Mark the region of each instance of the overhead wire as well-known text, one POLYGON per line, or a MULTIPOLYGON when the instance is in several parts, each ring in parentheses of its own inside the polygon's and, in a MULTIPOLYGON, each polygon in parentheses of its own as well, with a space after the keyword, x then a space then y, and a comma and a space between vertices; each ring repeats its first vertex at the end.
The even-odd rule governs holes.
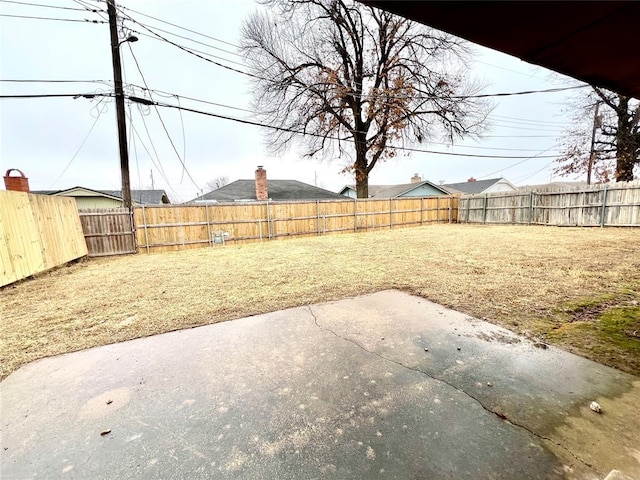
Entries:
POLYGON ((541 172, 543 171, 553 164, 555 160, 550 162, 544 166, 540 169, 524 177, 520 177, 516 178, 515 182, 519 183, 529 179, 541 172))
POLYGON ((529 123, 557 124, 562 126, 566 125, 566 121, 560 122, 545 120, 528 119, 516 117, 505 116, 494 114, 489 115, 493 118, 507 120, 516 122, 529 123))
POLYGON ((51 185, 50 188, 53 188, 66 172, 78 155, 87 141, 95 127, 101 115, 104 110, 98 110, 98 113, 92 125, 79 146, 68 163, 66 165, 58 176, 51 185))
POLYGON ((110 81, 100 80, 75 80, 53 79, 0 79, 0 82, 13 83, 98 83, 103 84, 110 85, 110 81))
MULTIPOLYGON (((345 140, 348 138, 332 137, 327 137, 323 135, 311 133, 284 127, 273 126, 250 120, 236 118, 186 107, 181 107, 167 103, 144 99, 132 96, 128 97, 131 101, 147 104, 153 104, 160 107, 179 109, 193 113, 255 126, 281 131, 324 138, 328 138, 334 140, 345 140)), ((449 152, 442 152, 431 150, 392 145, 390 148, 401 150, 435 154, 450 156, 458 156, 480 158, 504 158, 509 159, 528 158, 531 156, 516 156, 488 155, 468 154, 449 152)), ((540 156, 537 158, 557 158, 556 154, 547 156, 540 156)))
POLYGON ((239 46, 224 40, 187 28, 176 24, 144 13, 130 8, 126 7, 120 5, 119 8, 133 12, 143 16, 174 27, 180 29, 184 30, 197 35, 231 46, 239 49, 239 46))
MULTIPOLYGON (((157 33, 150 27, 140 22, 129 15, 125 14, 127 19, 140 26, 159 39, 168 43, 184 51, 201 59, 226 69, 254 78, 269 81, 269 79, 219 63, 209 59, 195 52, 193 48, 184 46, 170 40, 157 33)), ((546 89, 491 93, 471 95, 455 95, 445 97, 452 99, 487 98, 513 96, 517 96, 542 93, 552 93, 585 88, 590 87, 587 85, 572 85, 574 86, 556 87, 546 89)), ((348 95, 367 97, 373 97, 378 96, 387 98, 409 98, 405 96, 359 94, 349 93, 348 95)), ((441 98, 436 96, 422 96, 418 95, 410 97, 418 99, 441 98)), ((224 59, 225 61, 233 62, 232 60, 224 59)), ((128 10, 135 11, 124 7, 122 7, 128 10)), ((141 34, 143 32, 135 32, 141 34)))
POLYGON ((153 26, 153 29, 188 41, 214 49, 219 51, 243 58, 245 58, 242 55, 237 53, 230 50, 225 49, 197 40, 191 38, 183 35, 177 34, 173 32, 160 28, 156 26, 153 26))
POLYGON ((477 178, 481 179, 487 178, 493 175, 507 170, 536 158, 540 158, 540 155, 549 151, 550 150, 559 146, 560 145, 556 144, 542 151, 537 154, 523 160, 517 162, 511 165, 494 171, 485 175, 479 177, 477 178))
MULTIPOLYGON (((167 187, 172 191, 174 195, 178 196, 176 192, 173 188, 164 170, 152 140, 148 133, 147 129, 147 133, 153 151, 156 157, 157 161, 154 159, 149 150, 146 146, 142 138, 136 128, 133 122, 133 117, 131 117, 130 124, 132 130, 137 137, 152 163, 156 168, 166 183, 167 187)), ((144 117, 142 114, 141 117, 146 130, 146 122, 144 122, 144 117)))
MULTIPOLYGON (((214 58, 220 60, 226 61, 240 66, 246 67, 246 64, 241 63, 233 60, 196 49, 192 47, 188 47, 188 53, 204 55, 208 57, 214 58)), ((152 35, 147 34, 134 29, 130 29, 131 32, 143 37, 149 38, 153 40, 162 42, 166 42, 166 40, 162 38, 152 35)), ((187 46, 183 48, 187 51, 187 46)))
POLYGON ((213 60, 193 51, 193 50, 170 40, 157 33, 148 27, 132 18, 129 17, 127 18, 140 26, 156 37, 173 46, 191 55, 201 59, 215 65, 225 69, 251 77, 261 78, 255 75, 221 63, 213 60))
MULTIPOLYGON (((141 176, 140 173, 139 161, 138 157, 137 146, 136 147, 134 132, 132 127, 129 132, 129 136, 128 145, 131 145, 134 153, 135 163, 136 167, 136 171, 138 182, 138 189, 141 190, 143 189, 141 176)), ((130 125, 133 125, 132 106, 131 101, 127 105, 127 111, 130 125)))
POLYGON ((0 14, 0 17, 15 18, 26 19, 45 20, 52 21, 75 22, 85 23, 100 24, 109 23, 103 20, 78 19, 58 18, 50 17, 30 16, 24 15, 4 14, 0 14))
MULTIPOLYGON (((200 188, 193 178, 186 166, 185 160, 181 157, 174 143, 162 117, 157 107, 158 106, 153 105, 157 114, 164 131, 179 161, 183 167, 183 170, 196 188, 196 189, 200 190, 200 188)), ((145 86, 149 91, 149 88, 138 61, 133 50, 129 43, 129 49, 133 58, 138 71, 145 86)))
POLYGON ((108 93, 65 93, 63 94, 38 94, 0 95, 0 99, 25 99, 48 98, 65 98, 63 97, 79 98, 81 97, 90 99, 97 97, 114 97, 116 94, 108 93))
POLYGON ((26 6, 32 6, 36 7, 56 9, 74 11, 84 11, 84 9, 75 8, 71 7, 58 6, 54 5, 38 4, 34 3, 11 0, 0 0, 0 3, 5 3, 21 5, 26 6))

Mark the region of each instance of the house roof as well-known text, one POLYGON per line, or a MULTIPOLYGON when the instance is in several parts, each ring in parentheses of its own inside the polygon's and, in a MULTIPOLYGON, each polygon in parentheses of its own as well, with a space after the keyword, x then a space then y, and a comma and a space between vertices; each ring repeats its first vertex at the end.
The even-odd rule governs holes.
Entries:
MULTIPOLYGON (((370 198, 396 198, 415 189, 424 185, 428 185, 436 189, 441 191, 443 195, 447 195, 450 193, 442 187, 435 184, 429 181, 420 181, 422 182, 391 185, 369 185, 368 189, 370 198)), ((347 185, 341 190, 341 194, 347 189, 355 190, 355 185, 347 185)))
POLYGON ((421 2, 402 0, 360 0, 365 3, 388 10, 487 47, 501 51, 533 64, 542 66, 579 79, 591 84, 607 88, 636 98, 640 97, 640 50, 637 46, 637 27, 640 23, 640 2, 628 1, 588 2, 560 1, 548 2, 526 1, 509 2, 499 1, 437 1, 421 2))
POLYGON ((478 194, 489 188, 503 178, 493 178, 495 179, 479 180, 468 182, 463 182, 447 184, 441 185, 452 193, 478 194))
MULTIPOLYGON (((277 180, 267 179, 268 196, 270 200, 280 201, 285 200, 320 200, 339 199, 344 200, 344 197, 336 193, 311 185, 295 180, 277 180)), ((255 180, 251 179, 241 179, 230 183, 218 189, 196 198, 189 202, 199 202, 208 201, 229 202, 247 200, 256 200, 256 193, 255 180)))
MULTIPOLYGON (((132 201, 135 203, 148 205, 153 204, 171 203, 165 191, 155 189, 153 190, 131 190, 132 201)), ((32 191, 29 193, 45 195, 63 195, 68 192, 78 189, 98 193, 104 196, 117 200, 122 200, 122 194, 121 190, 95 190, 80 186, 76 186, 65 190, 46 190, 32 191)))
POLYGON ((521 190, 567 190, 576 189, 588 186, 587 182, 583 181, 556 181, 545 184, 527 185, 518 188, 521 190))
MULTIPOLYGON (((132 201, 142 204, 157 204, 170 203, 170 202, 166 193, 164 190, 131 190, 132 201), (166 202, 162 200, 166 198, 166 202)), ((122 194, 121 191, 100 191, 118 198, 122 198, 122 194)))

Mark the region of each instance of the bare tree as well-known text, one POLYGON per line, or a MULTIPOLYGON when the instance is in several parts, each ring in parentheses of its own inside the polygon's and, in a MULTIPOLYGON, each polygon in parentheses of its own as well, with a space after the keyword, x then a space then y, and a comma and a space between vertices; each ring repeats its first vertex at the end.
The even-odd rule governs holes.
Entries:
POLYGON ((226 176, 218 176, 211 180, 206 183, 206 187, 211 191, 217 190, 218 189, 228 184, 230 179, 226 176))
POLYGON ((242 28, 242 48, 254 79, 254 108, 263 122, 275 128, 268 131, 269 145, 275 153, 285 150, 296 140, 305 147, 304 154, 309 157, 336 152, 349 156, 350 162, 346 170, 354 173, 358 198, 368 197, 368 175, 378 162, 396 156, 397 148, 412 142, 420 143, 443 137, 450 142, 470 135, 477 136, 482 132, 489 107, 487 102, 471 97, 481 89, 479 84, 468 80, 464 64, 470 54, 462 41, 447 34, 414 23, 404 18, 349 0, 263 0, 269 10, 251 15, 242 28))
POLYGON ((565 133, 562 143, 564 154, 557 161, 559 165, 554 172, 563 175, 581 175, 586 173, 588 179, 592 178, 602 182, 607 182, 613 179, 617 181, 630 181, 634 179, 634 170, 640 166, 640 104, 638 100, 599 88, 593 87, 586 94, 573 99, 573 126, 565 133))

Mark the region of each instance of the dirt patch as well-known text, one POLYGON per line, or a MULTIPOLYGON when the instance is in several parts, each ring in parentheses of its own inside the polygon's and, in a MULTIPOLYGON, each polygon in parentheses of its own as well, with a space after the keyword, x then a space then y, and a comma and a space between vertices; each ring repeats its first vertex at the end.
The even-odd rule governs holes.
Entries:
POLYGON ((517 337, 512 335, 508 335, 496 332, 490 335, 484 332, 482 332, 478 334, 477 333, 476 337, 486 341, 491 342, 495 341, 499 343, 508 344, 516 344, 521 342, 521 339, 517 337))
MULTIPOLYGON (((639 363, 628 359, 637 352, 624 343, 612 343, 610 334, 603 335, 590 328, 568 328, 590 322, 571 320, 567 308, 586 299, 613 299, 607 308, 612 309, 640 286, 640 256, 637 252, 637 232, 632 229, 594 229, 533 227, 452 225, 429 226, 216 247, 161 254, 107 258, 78 263, 0 290, 0 361, 2 378, 23 364, 42 357, 215 322, 393 288, 417 295, 545 342, 551 342, 632 373, 640 373, 639 363), (584 348, 586 341, 595 348, 584 348)), ((624 323, 623 332, 634 331, 630 323, 624 323)))

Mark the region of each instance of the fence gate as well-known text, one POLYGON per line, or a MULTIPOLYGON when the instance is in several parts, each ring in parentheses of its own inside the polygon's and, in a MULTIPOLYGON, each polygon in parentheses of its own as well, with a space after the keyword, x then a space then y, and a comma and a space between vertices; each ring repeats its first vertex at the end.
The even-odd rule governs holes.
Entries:
POLYGON ((136 253, 135 233, 132 212, 124 208, 114 209, 95 209, 79 211, 80 218, 89 256, 93 257, 136 253))

